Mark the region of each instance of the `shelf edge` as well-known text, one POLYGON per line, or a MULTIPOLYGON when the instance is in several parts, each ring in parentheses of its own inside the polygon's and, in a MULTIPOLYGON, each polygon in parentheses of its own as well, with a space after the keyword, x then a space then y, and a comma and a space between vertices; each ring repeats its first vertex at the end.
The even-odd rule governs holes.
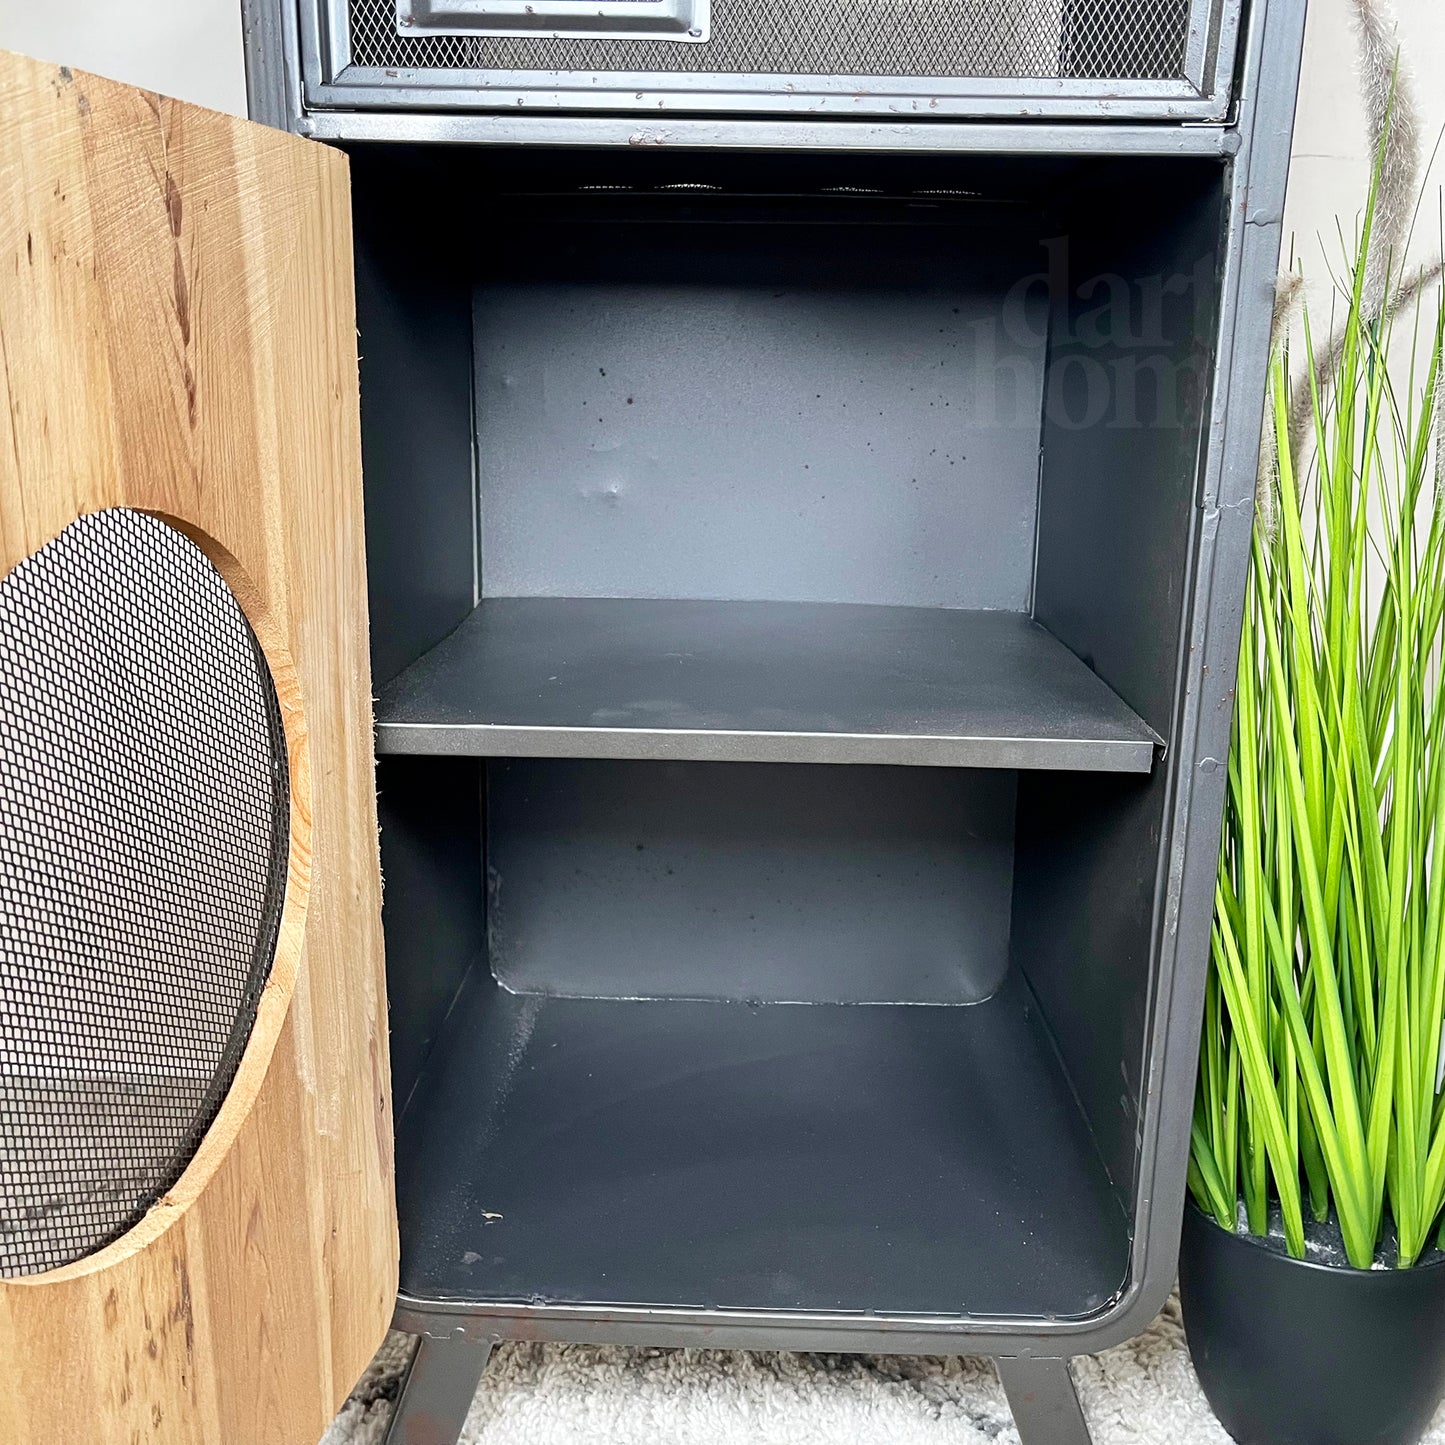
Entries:
POLYGON ((1156 744, 1152 738, 1078 739, 967 737, 941 735, 784 732, 696 729, 602 728, 473 723, 420 723, 379 721, 376 732, 377 753, 383 755, 568 758, 619 760, 865 764, 1147 774, 1153 766, 1156 744))

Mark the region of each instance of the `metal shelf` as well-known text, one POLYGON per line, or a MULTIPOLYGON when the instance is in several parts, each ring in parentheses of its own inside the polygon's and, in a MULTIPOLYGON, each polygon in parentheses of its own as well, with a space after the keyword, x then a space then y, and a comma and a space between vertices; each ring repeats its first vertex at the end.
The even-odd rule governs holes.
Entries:
POLYGON ((1015 972, 989 1001, 970 1006, 898 1006, 560 998, 507 992, 475 964, 396 1132, 402 1294, 414 1300, 471 1304, 658 1306, 1014 1320, 1089 1316, 1117 1293, 1128 1269, 1129 1233, 1123 1212, 1027 986, 1015 972))
POLYGON ((847 604, 629 599, 491 598, 384 690, 378 706, 378 752, 434 755, 891 764, 1148 773, 1159 741, 1149 727, 1081 661, 1038 623, 1016 613, 847 604))

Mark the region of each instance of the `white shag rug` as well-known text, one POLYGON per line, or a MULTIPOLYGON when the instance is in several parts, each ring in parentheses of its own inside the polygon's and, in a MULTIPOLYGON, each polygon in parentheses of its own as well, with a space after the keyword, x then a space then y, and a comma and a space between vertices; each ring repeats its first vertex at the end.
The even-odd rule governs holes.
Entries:
MULTIPOLYGON (((465 1445, 1019 1445, 994 1369, 984 1361, 939 1358, 638 1349, 511 1344, 494 1351, 462 1436, 465 1445)), ((1199 1391, 1184 1344, 1177 1300, 1172 1300, 1147 1332, 1112 1351, 1074 1360, 1074 1373, 1095 1445, 1231 1445, 1199 1391)), ((321 1445, 381 1445, 409 1350, 409 1338, 391 1335, 321 1445)), ((1425 1445, 1445 1445, 1444 1409, 1427 1435, 1425 1445)))

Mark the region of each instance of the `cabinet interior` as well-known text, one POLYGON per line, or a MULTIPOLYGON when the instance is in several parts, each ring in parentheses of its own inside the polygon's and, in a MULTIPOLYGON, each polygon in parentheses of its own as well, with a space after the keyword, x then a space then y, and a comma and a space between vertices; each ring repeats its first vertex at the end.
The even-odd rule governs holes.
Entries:
POLYGON ((364 460, 404 1294, 415 1298, 1027 1319, 1089 1316, 1118 1294, 1130 1269, 1140 1097, 1161 894, 1162 754, 1171 744, 1217 306, 1224 170, 1216 160, 432 149, 371 145, 353 153, 364 460))

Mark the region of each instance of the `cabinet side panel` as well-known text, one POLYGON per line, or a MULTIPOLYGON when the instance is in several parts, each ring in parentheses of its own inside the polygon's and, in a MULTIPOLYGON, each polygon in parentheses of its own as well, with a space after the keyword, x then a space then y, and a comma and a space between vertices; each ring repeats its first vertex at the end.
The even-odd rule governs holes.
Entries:
POLYGON ((393 1089, 398 1117, 403 1118, 419 1074, 472 966, 484 958, 486 938, 482 817, 483 768, 475 759, 391 757, 378 760, 378 797, 385 890, 384 929, 386 938, 393 1089))
POLYGON ((478 592, 474 498, 471 289, 458 259, 466 248, 458 243, 422 252, 418 236, 459 236, 466 226, 450 204, 455 188, 437 178, 435 163, 412 151, 404 161, 361 151, 353 160, 356 233, 357 307, 366 483, 367 555, 372 618, 371 667, 381 686, 451 632, 474 607, 478 592))
MULTIPOLYGON (((1224 169, 1211 161, 1153 176, 1148 226, 1126 200, 1130 190, 1073 198, 1070 229, 1056 245, 1051 286, 1054 314, 1045 414, 1034 613, 1175 747, 1180 674, 1194 664, 1180 653, 1184 613, 1197 557, 1197 499, 1213 370, 1224 231, 1224 169)), ((1050 1022, 1117 1187, 1129 1194, 1135 1183, 1147 1040, 1158 962, 1155 934, 1171 770, 1161 762, 1145 786, 1074 778, 1028 780, 1021 789, 1015 920, 1016 953, 1050 1022)))

